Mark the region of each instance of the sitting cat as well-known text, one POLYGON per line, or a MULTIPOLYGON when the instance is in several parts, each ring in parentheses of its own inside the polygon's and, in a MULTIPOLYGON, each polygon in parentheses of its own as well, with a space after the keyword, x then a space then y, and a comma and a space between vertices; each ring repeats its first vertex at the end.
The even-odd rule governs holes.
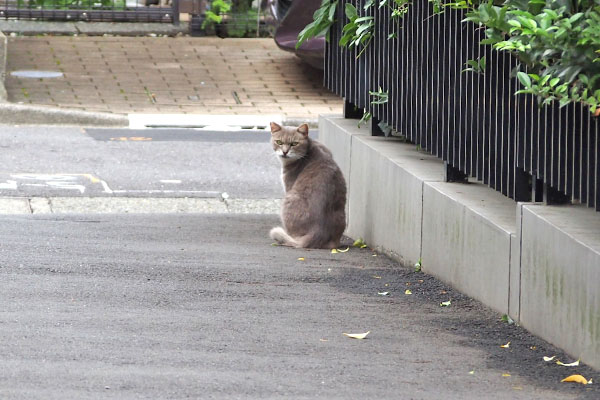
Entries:
POLYGON ((322 144, 308 137, 308 125, 304 124, 297 128, 278 125, 271 122, 271 144, 282 165, 282 178, 285 191, 281 212, 282 227, 275 227, 270 232, 270 237, 281 244, 301 248, 339 248, 340 239, 345 229, 345 216, 346 186, 344 178, 330 151, 322 144))

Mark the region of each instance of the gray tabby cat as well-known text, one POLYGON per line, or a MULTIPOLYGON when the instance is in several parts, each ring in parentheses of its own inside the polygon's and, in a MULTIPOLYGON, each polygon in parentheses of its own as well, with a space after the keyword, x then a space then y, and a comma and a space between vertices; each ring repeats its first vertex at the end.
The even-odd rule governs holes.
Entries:
POLYGON ((271 144, 282 165, 282 178, 285 190, 285 197, 283 201, 281 212, 282 227, 275 227, 270 232, 270 237, 281 244, 301 248, 339 248, 340 239, 345 229, 345 216, 346 186, 344 178, 331 153, 323 144, 309 138, 308 133, 308 125, 304 124, 297 128, 278 125, 271 122, 271 144))

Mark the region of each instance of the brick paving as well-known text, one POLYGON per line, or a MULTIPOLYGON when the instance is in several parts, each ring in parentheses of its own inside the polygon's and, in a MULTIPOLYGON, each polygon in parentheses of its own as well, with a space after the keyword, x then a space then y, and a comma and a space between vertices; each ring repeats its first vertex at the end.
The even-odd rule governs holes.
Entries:
POLYGON ((224 39, 208 37, 84 37, 47 36, 43 37, 9 37, 6 86, 10 102, 115 113, 253 114, 280 114, 286 118, 301 119, 315 119, 320 113, 342 113, 342 100, 322 87, 322 73, 304 64, 292 54, 279 50, 271 39, 224 39), (65 75, 61 78, 22 78, 11 76, 10 72, 23 70, 60 71, 65 75))

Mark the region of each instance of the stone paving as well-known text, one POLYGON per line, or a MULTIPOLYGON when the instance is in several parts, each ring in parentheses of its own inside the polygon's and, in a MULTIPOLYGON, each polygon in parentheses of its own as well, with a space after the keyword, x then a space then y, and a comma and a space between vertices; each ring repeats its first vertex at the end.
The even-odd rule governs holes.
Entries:
POLYGON ((272 39, 225 39, 209 37, 122 37, 43 36, 39 37, 9 37, 6 85, 9 102, 113 113, 174 113, 197 114, 279 114, 288 119, 316 119, 321 113, 342 113, 342 100, 322 87, 322 72, 307 66, 292 54, 279 50, 272 39), (10 73, 22 70, 61 71, 65 76, 57 78, 19 78, 10 73))

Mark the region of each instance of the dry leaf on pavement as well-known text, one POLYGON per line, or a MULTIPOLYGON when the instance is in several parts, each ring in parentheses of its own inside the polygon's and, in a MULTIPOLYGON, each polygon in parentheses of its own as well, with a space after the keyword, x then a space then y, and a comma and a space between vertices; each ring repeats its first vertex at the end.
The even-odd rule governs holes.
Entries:
POLYGON ((584 384, 589 384, 589 382, 586 378, 581 375, 575 374, 577 375, 571 375, 560 381, 563 382, 574 382, 584 384))
POLYGON ((563 366, 569 367, 578 366, 579 366, 580 362, 579 358, 578 360, 575 361, 571 363, 564 363, 559 360, 556 361, 556 364, 563 366))
POLYGON ((356 339, 360 339, 361 340, 366 338, 366 337, 370 332, 371 331, 366 331, 368 332, 358 334, 354 334, 344 333, 342 334, 350 338, 356 339))

